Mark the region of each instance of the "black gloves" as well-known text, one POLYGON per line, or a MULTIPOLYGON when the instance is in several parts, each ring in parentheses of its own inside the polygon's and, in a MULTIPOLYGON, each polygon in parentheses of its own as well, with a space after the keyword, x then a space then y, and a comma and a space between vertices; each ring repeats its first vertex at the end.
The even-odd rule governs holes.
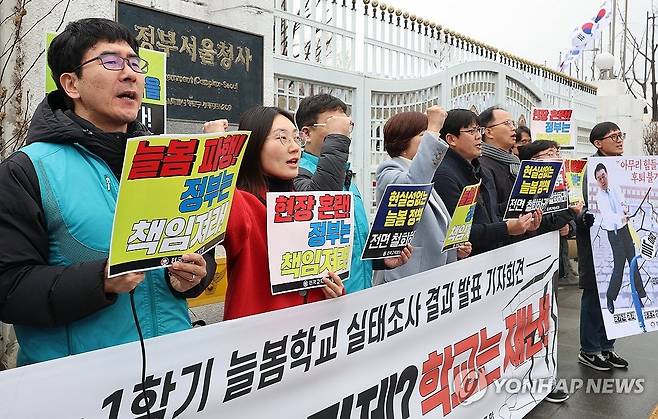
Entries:
POLYGON ((585 212, 582 217, 584 225, 589 228, 593 226, 594 222, 594 216, 593 214, 589 212, 585 212))

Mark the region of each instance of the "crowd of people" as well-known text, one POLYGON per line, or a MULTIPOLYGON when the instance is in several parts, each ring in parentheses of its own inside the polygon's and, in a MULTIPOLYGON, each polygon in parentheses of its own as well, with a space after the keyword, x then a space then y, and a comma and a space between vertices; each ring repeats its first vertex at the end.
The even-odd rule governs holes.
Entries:
MULTIPOLYGON (((446 110, 434 105, 424 112, 402 112, 390 118, 384 126, 384 146, 390 157, 376 169, 376 196, 379 200, 388 184, 433 184, 433 188, 412 243, 400 255, 379 261, 361 260, 369 229, 367 214, 348 161, 353 125, 344 102, 326 93, 303 98, 294 115, 277 107, 257 106, 242 113, 238 129, 252 131, 238 176, 225 239, 228 274, 225 314, 227 320, 343 296, 469 257, 545 232, 559 230, 562 237, 577 234, 580 282, 582 289, 580 362, 600 371, 629 366, 614 350, 614 341, 606 338, 595 281, 589 234, 593 219, 586 202, 557 213, 542 214, 541 209, 504 222, 502 218, 522 160, 560 159, 559 146, 551 141, 531 141, 529 129, 518 127, 508 111, 496 106, 477 114, 467 109, 446 110), (356 215, 350 276, 343 280, 332 271, 325 274, 323 288, 272 296, 269 282, 265 195, 269 191, 352 191, 356 215), (480 183, 469 242, 445 253, 441 251, 447 229, 464 187, 480 183)), ((129 296, 134 298, 137 315, 146 339, 191 328, 186 298, 197 296, 207 287, 215 272, 214 252, 188 254, 169 268, 108 278, 107 257, 126 139, 149 133, 136 119, 141 103, 146 66, 133 36, 123 25, 104 19, 85 19, 70 23, 53 41, 46 56, 58 89, 46 97, 33 115, 26 146, 0 163, 0 321, 13 324, 19 345, 18 365, 26 365, 137 340, 138 335, 132 320, 129 296)), ((623 153, 623 138, 617 125, 607 121, 592 128, 590 139, 599 156, 617 156, 623 153)), ((228 121, 214 121, 204 127, 207 132, 225 130, 228 121)), ((569 396, 557 390, 548 399, 563 402, 569 396)))

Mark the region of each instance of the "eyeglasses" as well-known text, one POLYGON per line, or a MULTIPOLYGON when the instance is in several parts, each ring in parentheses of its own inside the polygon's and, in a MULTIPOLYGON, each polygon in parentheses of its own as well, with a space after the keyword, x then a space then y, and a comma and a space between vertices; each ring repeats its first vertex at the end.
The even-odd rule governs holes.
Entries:
POLYGON ((599 139, 600 140, 602 141, 606 139, 610 139, 614 141, 615 142, 620 142, 625 140, 626 134, 627 133, 619 132, 618 133, 614 133, 599 139))
POLYGON ((74 68, 71 72, 74 72, 86 65, 96 60, 99 60, 104 68, 111 71, 120 71, 124 69, 126 62, 133 71, 142 74, 148 72, 148 62, 145 60, 137 56, 133 56, 126 58, 116 54, 109 53, 107 54, 103 54, 86 61, 74 68))
MULTIPOLYGON (((313 124, 312 127, 326 127, 327 124, 325 123, 315 123, 317 124, 313 124)), ((350 124, 349 132, 352 133, 354 127, 354 123, 353 120, 350 124)))
POLYGON ((540 159, 544 157, 555 158, 559 158, 561 157, 560 152, 559 150, 551 149, 547 151, 546 152, 537 154, 538 155, 533 156, 533 160, 540 159))
POLYGON ((475 136, 475 134, 479 132, 483 136, 486 128, 482 127, 473 127, 475 128, 460 130, 459 132, 463 133, 467 133, 471 135, 475 136))
POLYGON ((508 120, 486 127, 487 128, 491 128, 504 124, 511 128, 515 129, 517 128, 517 124, 515 121, 509 120, 508 120))
POLYGON ((306 143, 306 139, 299 136, 298 134, 293 136, 290 136, 280 133, 275 136, 275 138, 279 140, 284 147, 288 147, 291 143, 293 141, 298 145, 301 147, 304 147, 306 143))

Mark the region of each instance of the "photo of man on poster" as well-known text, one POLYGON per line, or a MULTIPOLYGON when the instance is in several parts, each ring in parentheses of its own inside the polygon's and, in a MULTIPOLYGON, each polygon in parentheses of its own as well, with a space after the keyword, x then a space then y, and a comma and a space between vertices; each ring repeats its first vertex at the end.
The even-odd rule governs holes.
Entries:
MULTIPOLYGON (((606 294, 607 300, 607 308, 612 315, 615 311, 614 303, 619 293, 622 283, 624 268, 627 261, 630 269, 632 259, 636 256, 635 247, 628 225, 629 221, 628 206, 621 191, 617 186, 610 183, 607 169, 603 163, 598 163, 595 169, 595 177, 600 190, 597 195, 597 201, 601 215, 601 228, 607 232, 608 240, 612 250, 613 258, 613 269, 606 294)), ((638 269, 633 276, 637 292, 640 300, 646 297, 646 292, 638 269)))

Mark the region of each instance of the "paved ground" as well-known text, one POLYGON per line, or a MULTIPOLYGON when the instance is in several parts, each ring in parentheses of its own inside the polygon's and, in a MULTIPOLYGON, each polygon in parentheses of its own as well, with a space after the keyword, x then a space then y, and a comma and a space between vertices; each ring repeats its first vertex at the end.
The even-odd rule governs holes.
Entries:
POLYGON ((587 393, 586 389, 582 388, 571 395, 569 400, 561 404, 542 402, 526 417, 536 419, 544 418, 559 419, 587 419, 648 418, 658 403, 658 333, 650 333, 640 336, 635 336, 618 340, 615 346, 618 353, 629 361, 630 367, 627 371, 617 369, 610 372, 599 372, 579 364, 577 358, 579 347, 579 315, 581 291, 574 285, 559 288, 558 297, 559 322, 558 335, 558 377, 583 379, 628 378, 644 379, 643 392, 639 394, 599 394, 587 393))

